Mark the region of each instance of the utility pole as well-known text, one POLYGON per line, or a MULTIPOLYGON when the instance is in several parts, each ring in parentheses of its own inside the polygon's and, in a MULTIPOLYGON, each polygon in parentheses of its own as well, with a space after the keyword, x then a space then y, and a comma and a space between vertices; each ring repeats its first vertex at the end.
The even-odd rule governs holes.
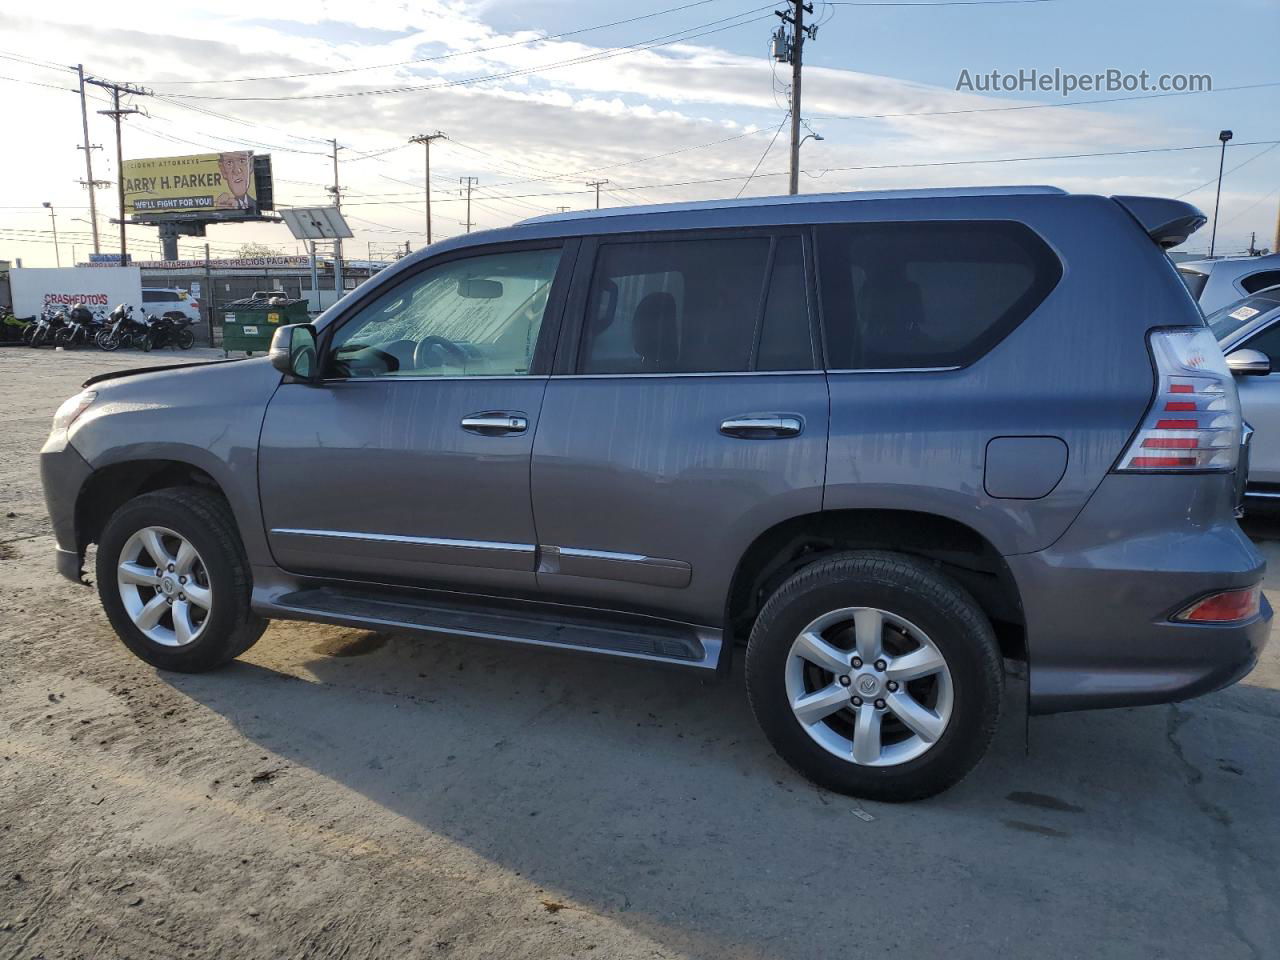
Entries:
POLYGON ((428 245, 432 244, 432 227, 430 189, 430 144, 433 140, 447 138, 444 133, 438 130, 432 135, 421 134, 410 138, 408 142, 423 144, 425 153, 424 193, 425 209, 426 236, 428 245))
POLYGON ((607 185, 610 181, 606 179, 598 180, 597 181, 587 182, 586 186, 595 188, 595 207, 598 211, 600 208, 600 189, 602 185, 607 185))
POLYGON ((799 156, 800 142, 803 47, 806 39, 816 39, 817 27, 804 25, 804 14, 813 12, 813 6, 800 0, 786 0, 789 12, 775 11, 775 15, 792 27, 789 35, 785 27, 780 27, 774 36, 774 60, 791 63, 792 73, 790 108, 790 142, 789 195, 798 194, 799 156))
MULTIPOLYGON (((341 238, 334 238, 334 276, 335 300, 342 297, 343 283, 343 250, 341 238)), ((343 148, 339 146, 336 138, 332 138, 333 185, 328 190, 333 194, 335 211, 341 211, 341 189, 339 181, 338 164, 338 151, 343 148)))
POLYGON ((466 196, 466 215, 465 229, 468 234, 473 224, 471 217, 471 199, 473 186, 478 183, 478 177, 467 176, 459 178, 459 182, 465 184, 466 196))
POLYGON ((1277 213, 1275 233, 1273 244, 1271 249, 1272 253, 1280 253, 1280 203, 1277 204, 1277 213))
POLYGON ((94 253, 100 253, 100 246, 96 207, 96 188, 100 186, 104 187, 110 184, 106 181, 98 181, 94 179, 92 164, 92 150, 101 149, 101 146, 90 144, 87 117, 87 102, 83 66, 79 63, 76 68, 79 79, 79 90, 81 106, 83 137, 83 146, 79 148, 85 152, 86 180, 81 183, 88 188, 90 217, 94 253))
POLYGON ((89 77, 83 81, 111 91, 113 99, 113 109, 97 111, 112 117, 115 123, 117 154, 117 178, 119 217, 120 267, 127 266, 127 251, 125 205, 125 178, 123 168, 122 133, 121 120, 126 116, 137 114, 143 112, 135 108, 122 109, 120 103, 121 93, 143 96, 151 95, 149 90, 134 85, 117 83, 89 77))

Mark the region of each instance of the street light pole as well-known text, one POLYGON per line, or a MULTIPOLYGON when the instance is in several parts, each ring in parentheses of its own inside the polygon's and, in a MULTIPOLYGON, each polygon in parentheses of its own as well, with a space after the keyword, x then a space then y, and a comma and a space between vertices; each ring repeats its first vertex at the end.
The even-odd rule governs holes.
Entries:
POLYGON ((1213 225, 1211 233, 1211 242, 1209 250, 1209 257, 1213 258, 1216 244, 1216 231, 1218 219, 1221 189, 1225 156, 1225 150, 1227 143, 1233 138, 1233 132, 1229 130, 1221 130, 1219 136, 1222 145, 1220 157, 1220 163, 1215 201, 1213 225))
POLYGON ((51 203, 46 201, 42 205, 49 210, 52 224, 53 242, 55 249, 55 260, 56 266, 60 267, 60 254, 58 246, 58 241, 56 223, 56 216, 54 208, 51 203))

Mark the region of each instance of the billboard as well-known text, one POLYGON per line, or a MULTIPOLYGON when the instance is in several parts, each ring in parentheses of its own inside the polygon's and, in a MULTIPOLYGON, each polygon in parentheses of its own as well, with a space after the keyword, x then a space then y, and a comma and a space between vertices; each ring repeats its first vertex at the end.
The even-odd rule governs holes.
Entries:
POLYGON ((252 151, 230 151, 221 153, 129 160, 124 163, 125 208, 128 215, 135 217, 150 217, 159 215, 206 214, 215 219, 234 219, 238 216, 255 217, 259 214, 259 176, 255 174, 255 159, 252 151))
POLYGON ((110 269, 84 268, 20 268, 10 271, 10 282, 14 315, 21 317, 36 316, 47 308, 67 308, 79 303, 95 311, 109 311, 121 303, 132 305, 136 312, 142 311, 141 272, 136 266, 110 269))

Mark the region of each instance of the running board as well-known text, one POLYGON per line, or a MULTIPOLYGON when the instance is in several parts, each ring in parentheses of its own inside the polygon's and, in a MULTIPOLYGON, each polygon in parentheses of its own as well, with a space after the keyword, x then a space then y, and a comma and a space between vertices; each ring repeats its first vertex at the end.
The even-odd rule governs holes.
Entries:
POLYGON ((499 607, 454 599, 422 598, 404 594, 316 586, 274 597, 267 616, 314 621, 366 629, 440 634, 561 649, 714 672, 721 656, 722 631, 672 622, 531 603, 499 607))

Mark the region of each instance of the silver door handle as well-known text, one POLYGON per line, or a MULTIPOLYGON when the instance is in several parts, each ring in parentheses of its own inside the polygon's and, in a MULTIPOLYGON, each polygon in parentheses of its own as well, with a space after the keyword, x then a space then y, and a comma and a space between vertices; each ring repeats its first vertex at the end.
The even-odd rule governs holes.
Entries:
POLYGON ((526 431, 528 424, 527 419, 523 416, 511 414, 481 414, 464 417, 461 421, 461 427, 466 430, 475 432, 492 434, 497 433, 501 434, 520 433, 526 431))
POLYGON ((743 438, 781 438, 799 435, 804 427, 800 417, 775 415, 775 416, 743 417, 730 418, 722 421, 719 429, 722 434, 743 438))

